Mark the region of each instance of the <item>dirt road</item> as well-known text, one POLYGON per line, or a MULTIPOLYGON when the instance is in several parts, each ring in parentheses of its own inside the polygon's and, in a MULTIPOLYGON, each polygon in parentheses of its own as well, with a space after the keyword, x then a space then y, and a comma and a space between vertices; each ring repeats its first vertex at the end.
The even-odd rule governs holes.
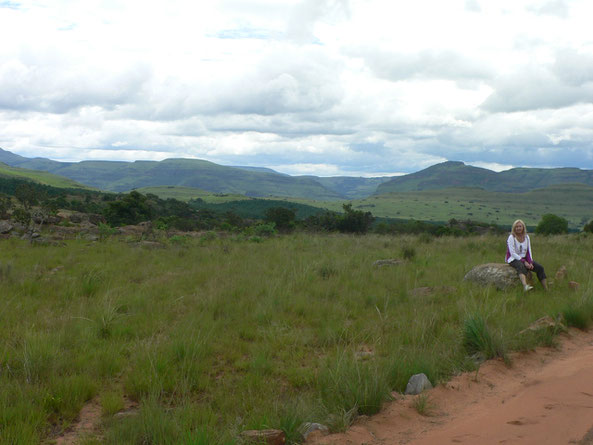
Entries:
POLYGON ((381 413, 370 418, 360 420, 345 433, 332 435, 312 441, 317 444, 364 445, 430 445, 463 444, 467 445, 514 444, 560 445, 564 444, 593 445, 593 331, 588 333, 573 330, 560 338, 558 349, 541 348, 534 352, 514 355, 511 368, 497 360, 484 363, 478 373, 460 375, 428 392, 429 416, 421 416, 413 406, 415 396, 405 396, 388 404, 381 413))

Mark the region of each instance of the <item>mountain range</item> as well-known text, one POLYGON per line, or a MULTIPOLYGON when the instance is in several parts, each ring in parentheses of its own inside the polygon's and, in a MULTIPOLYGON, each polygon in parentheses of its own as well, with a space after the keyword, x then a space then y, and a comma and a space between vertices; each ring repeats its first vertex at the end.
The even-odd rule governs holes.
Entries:
POLYGON ((0 162, 12 167, 46 172, 70 179, 86 186, 114 192, 124 192, 142 187, 173 186, 191 187, 215 193, 239 194, 252 197, 270 197, 303 198, 322 201, 350 200, 397 192, 433 190, 455 187, 476 187, 490 191, 518 193, 559 184, 578 183, 593 186, 593 171, 574 168, 515 168, 501 172, 470 166, 458 161, 449 161, 434 165, 418 172, 396 177, 377 177, 373 178, 347 177, 290 176, 267 168, 222 166, 208 161, 195 159, 166 159, 162 161, 136 161, 132 162, 104 161, 61 162, 43 158, 28 158, 0 149, 0 162))

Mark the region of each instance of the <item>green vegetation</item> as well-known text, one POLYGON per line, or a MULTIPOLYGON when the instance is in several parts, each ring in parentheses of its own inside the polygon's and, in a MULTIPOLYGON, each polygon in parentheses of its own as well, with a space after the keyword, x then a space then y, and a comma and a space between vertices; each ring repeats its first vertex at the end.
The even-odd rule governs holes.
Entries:
POLYGON ((29 180, 41 184, 59 188, 67 188, 90 189, 90 187, 77 182, 62 176, 57 175, 42 171, 13 167, 0 163, 0 177, 12 179, 20 179, 29 180))
POLYGON ((143 195, 152 194, 157 196, 160 198, 165 200, 170 198, 186 202, 193 200, 201 200, 208 203, 217 204, 233 201, 249 200, 252 199, 242 195, 237 194, 217 193, 210 192, 196 188, 176 186, 152 186, 134 189, 143 195))
POLYGON ((545 214, 539 223, 536 228, 536 233, 546 235, 568 233, 568 222, 565 218, 552 214, 545 214))
POLYGON ((549 169, 535 168, 515 168, 497 173, 486 169, 466 165, 461 162, 450 161, 434 165, 418 172, 394 178, 379 185, 376 194, 382 194, 396 192, 432 190, 454 187, 477 187, 490 191, 509 193, 518 193, 563 184, 572 184, 579 183, 584 185, 593 186, 593 170, 583 170, 575 168, 553 168, 549 169))
MULTIPOLYGON (((543 315, 564 316, 569 324, 585 329, 593 320, 590 262, 593 238, 587 234, 533 237, 539 260, 551 274, 565 264, 572 279, 581 283, 580 290, 568 292, 560 281, 547 294, 539 288, 525 295, 520 288, 506 292, 476 287, 462 281, 464 274, 476 264, 503 260, 504 238, 493 236, 458 238, 453 237, 360 235, 309 235, 298 232, 251 241, 250 236, 208 233, 197 238, 177 237, 162 241, 164 249, 108 238, 96 244, 77 239, 54 245, 37 245, 16 239, 3 240, 0 256, 0 444, 25 444, 51 441, 74 422, 84 404, 95 399, 102 408, 98 437, 86 437, 84 443, 131 444, 233 444, 242 429, 279 428, 286 431, 289 441, 298 441, 298 425, 308 421, 327 423, 334 430, 344 429, 360 414, 377 412, 393 391, 403 391, 410 376, 423 371, 435 385, 464 370, 476 370, 475 353, 491 358, 553 342, 552 334, 520 333, 543 315), (403 252, 408 260, 394 267, 373 267, 377 259, 396 258, 403 252), (418 296, 411 291, 421 286, 434 286, 435 292, 418 296), (441 293, 438 286, 455 286, 455 292, 441 293), (119 410, 133 406, 132 412, 117 417, 119 410)), ((428 399, 416 409, 429 413, 428 399)))
MULTIPOLYGON (((519 218, 524 220, 530 229, 536 227, 543 214, 553 213, 568 220, 570 230, 580 229, 590 219, 593 206, 593 187, 579 184, 550 186, 544 189, 538 189, 523 193, 507 193, 490 191, 474 188, 456 188, 436 190, 401 192, 374 196, 361 200, 352 201, 353 208, 372 212, 374 216, 423 221, 443 222, 452 219, 477 221, 510 227, 514 220, 519 218)), ((328 203, 316 203, 332 210, 339 210, 340 203, 328 203)), ((302 200, 304 204, 317 205, 315 203, 302 200)))

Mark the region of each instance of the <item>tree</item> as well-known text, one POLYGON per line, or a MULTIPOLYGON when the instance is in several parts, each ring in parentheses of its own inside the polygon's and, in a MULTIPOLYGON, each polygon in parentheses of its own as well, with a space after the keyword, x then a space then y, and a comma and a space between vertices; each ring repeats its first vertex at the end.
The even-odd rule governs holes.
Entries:
POLYGON ((374 220, 374 218, 370 212, 365 212, 358 210, 352 210, 352 204, 343 204, 344 214, 338 223, 338 231, 345 233, 366 233, 370 227, 374 220))
POLYGON ((112 225, 136 224, 143 221, 151 220, 153 211, 145 196, 134 190, 117 201, 109 202, 107 207, 104 211, 104 215, 107 222, 112 225))
POLYGON ((294 229, 295 225, 296 214, 294 210, 282 207, 273 207, 266 210, 265 215, 265 222, 274 222, 276 229, 282 232, 289 232, 294 229))
POLYGON ((590 221, 590 222, 584 225, 583 230, 583 231, 591 233, 593 233, 593 220, 590 221))
POLYGON ((568 222, 565 218, 558 216, 554 214, 544 214, 541 220, 538 224, 536 228, 536 233, 545 235, 567 233, 568 231, 568 222))
POLYGON ((15 190, 15 196, 17 199, 27 211, 34 205, 38 203, 38 194, 36 188, 32 184, 24 183, 17 186, 15 190))

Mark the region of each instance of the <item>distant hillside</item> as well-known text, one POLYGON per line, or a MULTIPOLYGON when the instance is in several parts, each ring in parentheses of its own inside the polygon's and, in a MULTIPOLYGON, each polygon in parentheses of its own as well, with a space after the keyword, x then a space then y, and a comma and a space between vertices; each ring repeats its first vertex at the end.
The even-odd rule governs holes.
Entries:
POLYGON ((104 161, 60 162, 42 158, 26 158, 0 149, 0 161, 16 167, 39 170, 66 177, 102 190, 121 192, 144 187, 171 186, 190 187, 216 193, 239 194, 252 197, 303 197, 319 200, 340 200, 365 197, 373 193, 377 185, 386 180, 382 178, 319 178, 312 176, 290 176, 263 168, 222 166, 208 161, 192 159, 168 159, 161 161, 144 161, 126 162, 104 161))
POLYGON ((68 178, 37 170, 32 170, 9 166, 0 161, 0 177, 11 178, 26 179, 41 184, 59 188, 80 189, 89 189, 89 187, 68 178))
MULTIPOLYGON (((479 188, 448 188, 433 190, 398 192, 377 195, 352 202, 355 209, 370 211, 377 216, 439 222, 447 221, 452 218, 460 220, 472 220, 508 226, 516 219, 523 219, 530 227, 535 227, 545 213, 553 213, 568 219, 570 229, 578 229, 593 218, 593 187, 582 184, 557 184, 549 187, 527 191, 523 193, 511 193, 490 191, 479 188)), ((335 208, 333 204, 329 208, 335 208)))
POLYGON ((501 192, 524 192, 557 184, 578 183, 593 186, 593 170, 583 170, 575 168, 553 168, 549 169, 533 168, 516 168, 497 173, 486 169, 466 165, 461 162, 450 161, 435 165, 418 172, 394 178, 379 185, 375 194, 442 189, 450 187, 478 187, 485 190, 501 192))

